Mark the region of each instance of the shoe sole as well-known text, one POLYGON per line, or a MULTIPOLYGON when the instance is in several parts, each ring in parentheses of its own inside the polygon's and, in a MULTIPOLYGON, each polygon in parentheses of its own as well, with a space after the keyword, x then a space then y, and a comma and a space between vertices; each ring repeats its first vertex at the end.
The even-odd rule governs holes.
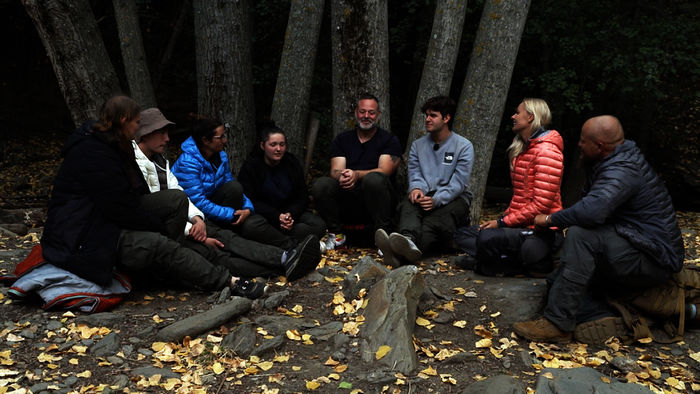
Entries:
POLYGON ((622 340, 628 335, 628 330, 624 323, 624 320, 620 317, 607 317, 588 322, 582 323, 576 326, 574 333, 574 339, 580 342, 590 344, 604 344, 610 337, 616 337, 622 340))
POLYGON ((517 322, 513 326, 513 330, 516 334, 522 338, 526 339, 533 342, 550 343, 569 343, 573 337, 571 335, 567 335, 554 337, 548 337, 548 338, 529 335, 523 330, 522 330, 517 326, 517 322))
POLYGON ((321 255, 318 245, 319 241, 315 235, 309 235, 300 243, 299 258, 290 269, 286 276, 288 281, 294 281, 304 276, 312 270, 314 270, 320 261, 321 255))
POLYGON ((415 263, 419 261, 422 256, 422 252, 411 247, 410 243, 409 243, 407 238, 400 234, 396 233, 392 233, 389 237, 390 246, 393 253, 403 257, 411 263, 415 263))
POLYGON ((375 233, 375 244, 383 254, 383 258, 384 264, 396 267, 400 266, 400 262, 393 254, 392 248, 386 231, 382 229, 378 229, 375 233))

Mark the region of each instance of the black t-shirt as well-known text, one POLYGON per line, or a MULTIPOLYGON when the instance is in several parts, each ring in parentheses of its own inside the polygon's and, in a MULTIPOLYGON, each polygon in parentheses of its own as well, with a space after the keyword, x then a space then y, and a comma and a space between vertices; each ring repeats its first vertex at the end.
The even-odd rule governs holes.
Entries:
POLYGON ((395 135, 381 128, 377 128, 375 135, 369 140, 363 143, 360 143, 355 129, 348 130, 340 134, 333 140, 331 148, 331 158, 338 157, 346 157, 346 168, 354 170, 367 170, 377 168, 379 157, 384 154, 400 157, 402 153, 398 139, 395 135))

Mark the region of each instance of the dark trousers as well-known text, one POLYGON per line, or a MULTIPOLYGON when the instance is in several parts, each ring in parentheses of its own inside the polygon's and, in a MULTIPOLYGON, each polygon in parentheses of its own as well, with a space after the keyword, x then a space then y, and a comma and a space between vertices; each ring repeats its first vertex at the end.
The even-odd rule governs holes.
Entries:
POLYGON ((355 188, 351 190, 345 190, 341 188, 337 180, 330 177, 321 177, 314 182, 311 192, 317 209, 321 217, 325 222, 329 232, 334 233, 342 233, 342 224, 364 224, 371 223, 374 230, 381 229, 391 229, 396 202, 396 192, 389 178, 381 173, 373 172, 366 175, 358 181, 355 188))
MULTIPOLYGON (((239 234, 245 238, 265 244, 276 246, 286 250, 293 248, 296 244, 290 236, 283 234, 271 225, 260 215, 253 213, 242 223, 235 226, 230 223, 216 222, 218 226, 229 229, 239 234)), ((219 205, 228 206, 238 210, 242 207, 244 194, 242 185, 236 181, 231 181, 218 188, 209 199, 219 205)))
POLYGON ((469 206, 463 198, 458 198, 445 205, 429 211, 423 210, 419 205, 413 204, 406 198, 399 207, 399 232, 411 238, 419 249, 425 252, 431 250, 437 251, 454 250, 455 246, 454 239, 454 234, 458 226, 468 223, 469 217, 469 206))
POLYGON ((500 228, 479 230, 478 226, 470 226, 459 229, 455 235, 455 240, 460 248, 476 258, 477 264, 474 271, 486 275, 513 275, 531 272, 550 272, 553 267, 552 253, 559 248, 563 239, 562 231, 536 230, 525 228, 500 228))
POLYGON ((567 232, 562 251, 560 268, 553 273, 548 280, 551 284, 545 309, 544 316, 563 331, 572 332, 578 322, 579 312, 589 306, 580 304, 589 298, 591 294, 600 298, 601 294, 622 295, 641 290, 664 282, 673 274, 670 270, 661 266, 631 244, 624 238, 618 235, 613 225, 605 225, 589 229, 576 226, 570 227, 567 232))
POLYGON ((294 223, 290 231, 279 229, 283 234, 287 234, 297 242, 301 241, 309 235, 313 234, 320 238, 325 235, 326 228, 326 224, 319 216, 307 211, 300 216, 294 219, 294 223))
POLYGON ((119 266, 129 274, 141 276, 145 275, 168 281, 174 281, 205 290, 217 290, 229 285, 232 275, 226 267, 221 265, 216 265, 194 251, 167 237, 158 233, 140 231, 122 230, 119 243, 120 259, 119 266))
POLYGON ((187 195, 182 190, 169 189, 143 195, 140 200, 141 204, 144 209, 161 218, 165 225, 168 239, 169 238, 179 242, 184 239, 184 232, 185 226, 188 221, 188 211, 189 203, 187 195))

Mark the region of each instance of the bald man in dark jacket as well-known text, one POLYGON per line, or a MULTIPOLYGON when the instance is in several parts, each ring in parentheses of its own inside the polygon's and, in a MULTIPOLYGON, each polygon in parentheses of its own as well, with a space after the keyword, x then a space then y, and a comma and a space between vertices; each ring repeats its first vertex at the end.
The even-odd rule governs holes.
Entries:
POLYGON ((581 159, 588 171, 588 176, 582 199, 572 206, 551 215, 540 215, 535 218, 535 226, 568 228, 559 268, 550 279, 551 285, 543 317, 533 321, 515 323, 513 328, 518 335, 534 341, 551 342, 569 342, 577 323, 577 314, 593 288, 611 295, 619 295, 645 289, 664 282, 681 269, 684 258, 684 246, 671 199, 663 183, 646 161, 635 143, 624 139, 624 132, 617 118, 610 116, 599 116, 584 122, 580 139, 581 159))

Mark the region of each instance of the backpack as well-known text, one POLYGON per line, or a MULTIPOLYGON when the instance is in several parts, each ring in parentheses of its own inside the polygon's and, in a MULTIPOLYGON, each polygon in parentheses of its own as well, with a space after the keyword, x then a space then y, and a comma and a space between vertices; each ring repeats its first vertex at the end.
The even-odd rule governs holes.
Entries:
POLYGON ((628 339, 631 341, 643 338, 650 338, 661 343, 677 342, 683 339, 686 321, 685 308, 686 303, 700 304, 700 266, 694 265, 684 265, 680 272, 676 273, 664 284, 652 287, 634 295, 630 298, 620 299, 607 298, 608 303, 620 312, 627 328, 631 330, 632 336, 628 339), (663 322, 663 328, 670 339, 655 338, 651 332, 647 323, 649 319, 663 322))

